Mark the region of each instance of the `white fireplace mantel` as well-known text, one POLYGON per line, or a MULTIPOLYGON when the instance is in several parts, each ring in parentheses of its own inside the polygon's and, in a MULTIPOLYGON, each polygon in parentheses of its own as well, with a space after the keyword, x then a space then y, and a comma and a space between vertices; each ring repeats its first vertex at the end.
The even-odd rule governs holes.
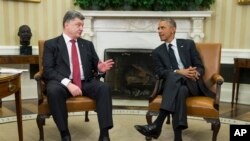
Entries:
POLYGON ((202 42, 205 36, 203 28, 204 26, 205 18, 211 17, 212 13, 211 11, 147 11, 88 11, 82 10, 81 13, 85 16, 85 20, 84 31, 82 36, 87 39, 92 40, 96 48, 96 50, 101 59, 103 58, 104 50, 107 48, 142 48, 151 49, 156 47, 161 44, 161 42, 158 36, 157 31, 158 23, 160 19, 169 17, 174 18, 177 24, 177 29, 176 36, 179 38, 187 38, 192 39, 196 42, 202 42))
POLYGON ((191 17, 189 18, 198 17, 210 17, 212 13, 212 11, 100 11, 85 10, 81 11, 84 16, 89 17, 116 17, 120 18, 127 17, 145 17, 150 18, 155 17, 153 18, 166 17, 171 17, 182 18, 186 18, 191 17))
POLYGON ((193 39, 197 42, 201 42, 205 36, 203 29, 204 25, 204 19, 207 17, 211 17, 213 11, 155 11, 84 11, 84 10, 80 12, 85 16, 85 31, 83 34, 84 37, 88 36, 90 39, 95 36, 95 32, 102 31, 124 31, 131 32, 135 31, 144 32, 156 32, 156 30, 159 19, 164 18, 170 17, 176 19, 177 24, 178 28, 177 29, 177 33, 186 33, 188 34, 184 37, 193 39))

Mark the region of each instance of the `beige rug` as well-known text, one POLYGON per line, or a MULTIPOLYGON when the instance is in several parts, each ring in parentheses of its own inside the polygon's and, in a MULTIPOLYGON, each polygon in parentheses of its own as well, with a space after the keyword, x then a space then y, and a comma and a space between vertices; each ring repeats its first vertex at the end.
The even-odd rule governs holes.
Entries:
MULTIPOLYGON (((133 128, 136 123, 141 125, 146 124, 145 115, 137 112, 127 114, 123 110, 122 115, 118 110, 118 114, 114 114, 114 127, 110 131, 110 136, 112 141, 143 141, 146 139, 133 128)), ((97 141, 99 133, 97 119, 95 114, 90 114, 90 122, 84 122, 82 115, 76 114, 72 114, 69 118, 69 126, 72 137, 72 141, 97 141)), ((189 117, 189 128, 183 131, 183 141, 211 141, 212 133, 210 129, 211 125, 205 122, 205 121, 198 118, 189 117)), ((0 141, 18 141, 17 126, 16 122, 6 122, 0 124, 0 141)), ((38 141, 39 137, 39 134, 35 119, 24 119, 23 123, 24 137, 24 141, 38 141)), ((46 120, 46 124, 44 127, 45 141, 60 141, 59 133, 51 117, 46 120)), ((229 126, 228 122, 238 123, 238 121, 227 119, 222 119, 222 123, 220 131, 218 135, 218 141, 229 141, 229 126)), ((171 125, 164 125, 161 136, 156 140, 161 141, 173 141, 173 133, 171 125)))

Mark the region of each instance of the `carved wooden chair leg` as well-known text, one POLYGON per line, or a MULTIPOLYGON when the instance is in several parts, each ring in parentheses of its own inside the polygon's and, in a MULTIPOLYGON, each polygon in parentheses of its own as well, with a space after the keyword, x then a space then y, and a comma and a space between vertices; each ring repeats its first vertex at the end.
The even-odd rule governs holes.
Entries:
MULTIPOLYGON (((148 124, 152 124, 152 118, 153 116, 157 116, 158 114, 158 112, 156 112, 148 111, 146 115, 146 120, 148 124)), ((146 141, 152 141, 152 137, 145 137, 146 141)))
POLYGON ((151 115, 149 110, 146 115, 146 120, 148 124, 152 124, 152 113, 151 115))
POLYGON ((85 122, 89 122, 88 113, 88 111, 85 111, 85 122))
POLYGON ((217 140, 217 136, 221 126, 220 120, 218 119, 216 119, 216 121, 215 119, 213 123, 212 121, 212 126, 213 134, 212 141, 216 141, 217 140))
MULTIPOLYGON (((149 110, 146 115, 146 120, 148 124, 152 124, 152 115, 149 110)), ((145 137, 146 141, 151 141, 152 139, 152 137, 145 137)))
POLYGON ((145 140, 148 141, 152 141, 152 137, 145 137, 145 140))
POLYGON ((213 132, 212 141, 216 141, 217 140, 217 136, 220 129, 221 123, 220 124, 220 119, 218 118, 219 119, 207 118, 203 118, 209 123, 211 123, 211 129, 213 132))
POLYGON ((47 118, 43 115, 37 115, 37 116, 36 120, 39 131, 39 137, 40 135, 39 140, 40 141, 44 141, 44 132, 43 127, 45 124, 45 118, 47 118))
POLYGON ((0 99, 0 108, 2 108, 2 99, 0 99))
POLYGON ((171 114, 167 115, 167 119, 166 124, 170 124, 170 115, 171 114))

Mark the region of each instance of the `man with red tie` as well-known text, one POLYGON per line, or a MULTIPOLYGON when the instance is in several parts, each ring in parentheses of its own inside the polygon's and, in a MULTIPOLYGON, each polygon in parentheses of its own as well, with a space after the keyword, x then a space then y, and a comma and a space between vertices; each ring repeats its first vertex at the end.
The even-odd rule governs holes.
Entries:
POLYGON ((84 23, 84 16, 78 11, 71 10, 65 13, 63 20, 63 31, 62 35, 46 41, 45 44, 43 58, 44 76, 47 86, 47 94, 50 111, 61 135, 62 141, 72 141, 68 127, 68 114, 66 106, 66 101, 68 97, 85 95, 96 100, 96 110, 99 123, 100 133, 98 141, 110 141, 108 130, 113 127, 112 110, 111 88, 105 83, 95 79, 94 73, 104 73, 111 69, 111 68, 114 63, 112 59, 104 61, 99 60, 92 42, 82 39, 81 35, 83 31, 84 23))

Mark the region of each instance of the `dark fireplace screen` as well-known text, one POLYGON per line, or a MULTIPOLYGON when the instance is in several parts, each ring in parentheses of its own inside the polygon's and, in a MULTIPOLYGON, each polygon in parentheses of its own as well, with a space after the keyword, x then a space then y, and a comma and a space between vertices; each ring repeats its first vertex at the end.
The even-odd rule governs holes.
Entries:
POLYGON ((106 82, 111 86, 112 90, 112 97, 118 99, 148 99, 148 98, 151 94, 153 90, 155 82, 155 78, 153 74, 153 70, 152 51, 151 49, 106 49, 104 53, 104 58, 105 60, 109 59, 113 59, 115 63, 112 69, 109 71, 107 73, 104 80, 106 82))

